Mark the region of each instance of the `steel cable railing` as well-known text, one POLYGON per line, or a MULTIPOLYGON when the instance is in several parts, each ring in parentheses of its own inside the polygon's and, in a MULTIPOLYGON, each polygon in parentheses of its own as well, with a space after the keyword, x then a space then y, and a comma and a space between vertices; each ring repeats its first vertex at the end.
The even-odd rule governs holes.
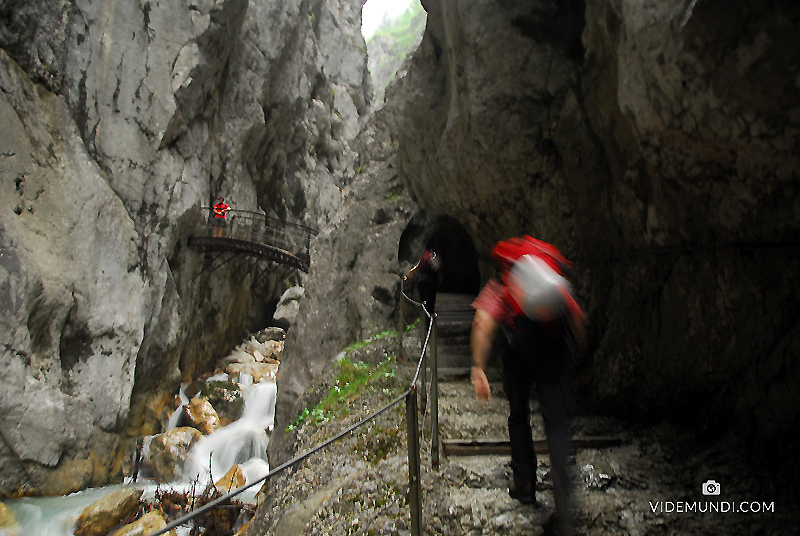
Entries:
MULTIPOLYGON (((409 503, 411 512, 411 536, 422 536, 422 505, 420 463, 420 431, 418 419, 417 384, 425 359, 426 351, 433 332, 435 340, 435 315, 431 315, 422 303, 416 302, 407 296, 401 282, 401 292, 404 299, 421 307, 429 322, 419 361, 410 385, 404 393, 360 421, 311 449, 282 464, 255 481, 235 489, 171 522, 149 536, 159 536, 186 524, 203 513, 218 507, 247 490, 265 481, 318 452, 374 419, 406 399, 408 457, 409 469, 409 503)), ((437 424, 435 428, 432 423, 433 434, 431 439, 433 451, 437 452, 434 464, 438 465, 438 445, 434 445, 434 441, 438 442, 437 424)), ((432 364, 432 393, 436 392, 435 358, 432 364)), ((402 351, 402 335, 399 335, 401 351, 402 351)), ((434 414, 439 412, 434 404, 434 414)))
MULTIPOLYGON (((429 384, 427 378, 423 378, 423 385, 427 385, 427 392, 423 390, 423 401, 424 406, 422 420, 424 424, 429 408, 433 407, 431 414, 431 451, 432 465, 438 468, 439 462, 438 425, 438 378, 437 333, 436 314, 428 311, 424 304, 411 299, 405 292, 404 286, 401 282, 401 293, 404 299, 401 309, 401 324, 399 348, 399 354, 403 356, 403 344, 402 340, 403 332, 402 327, 405 321, 405 300, 421 308, 428 320, 428 327, 425 340, 422 347, 417 375, 421 366, 426 360, 426 355, 430 356, 431 379, 429 384), (428 352, 430 338, 433 338, 432 350, 428 352)), ((424 425, 420 433, 424 444, 424 425)), ((417 378, 415 376, 414 385, 417 378)))

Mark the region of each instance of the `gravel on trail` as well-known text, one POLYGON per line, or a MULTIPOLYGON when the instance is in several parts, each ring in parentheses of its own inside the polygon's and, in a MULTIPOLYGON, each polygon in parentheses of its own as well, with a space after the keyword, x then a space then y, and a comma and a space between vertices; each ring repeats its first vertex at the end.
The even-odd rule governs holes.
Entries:
MULTIPOLYGON (((612 436, 620 439, 619 447, 577 450, 574 471, 579 534, 596 535, 708 535, 800 534, 796 505, 768 478, 759 476, 746 458, 738 455, 734 439, 700 447, 690 447, 680 431, 666 424, 640 430, 610 418, 580 415, 573 423, 573 437, 612 436), (703 495, 705 482, 713 479, 719 486, 720 495, 703 495)), ((401 403, 266 483, 266 498, 244 533, 248 536, 275 535, 405 535, 411 533, 408 499, 408 470, 405 403, 401 403)), ((537 505, 525 506, 508 496, 511 467, 507 455, 442 457, 438 468, 432 467, 430 452, 430 420, 427 414, 421 451, 423 534, 441 535, 479 535, 486 534, 523 535, 556 534, 548 455, 539 455, 537 505)), ((439 383, 440 439, 507 438, 506 422, 508 405, 500 385, 494 383, 491 403, 477 402, 468 379, 439 383)), ((318 423, 306 421, 294 432, 296 453, 305 452, 367 416, 405 391, 412 378, 416 364, 412 358, 395 365, 395 373, 350 401, 350 415, 318 423)), ((390 338, 352 353, 349 359, 376 363, 391 354, 393 342, 390 338)), ((543 424, 534 398, 532 422, 535 438, 544 438, 543 424)))

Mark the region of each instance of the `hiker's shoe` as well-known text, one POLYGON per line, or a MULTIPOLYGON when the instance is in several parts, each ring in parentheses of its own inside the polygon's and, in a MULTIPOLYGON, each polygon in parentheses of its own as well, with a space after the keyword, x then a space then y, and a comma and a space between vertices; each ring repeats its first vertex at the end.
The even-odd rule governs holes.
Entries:
POLYGON ((513 482, 509 486, 509 496, 519 501, 524 504, 534 504, 536 503, 534 486, 530 483, 520 486, 516 486, 513 482))

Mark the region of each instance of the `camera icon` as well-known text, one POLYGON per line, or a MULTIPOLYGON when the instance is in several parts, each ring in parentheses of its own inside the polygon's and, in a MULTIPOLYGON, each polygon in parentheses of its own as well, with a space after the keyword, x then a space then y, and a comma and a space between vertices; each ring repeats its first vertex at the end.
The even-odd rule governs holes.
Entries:
POLYGON ((720 495, 720 484, 713 480, 709 480, 702 484, 702 494, 707 496, 712 495, 720 495))

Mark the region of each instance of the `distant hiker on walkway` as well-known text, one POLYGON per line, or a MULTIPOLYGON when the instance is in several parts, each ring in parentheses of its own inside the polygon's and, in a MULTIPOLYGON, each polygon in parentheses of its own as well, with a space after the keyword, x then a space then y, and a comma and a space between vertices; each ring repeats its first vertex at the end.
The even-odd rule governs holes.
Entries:
POLYGON ((526 236, 498 242, 492 250, 492 259, 501 275, 489 281, 472 305, 476 310, 471 335, 472 369, 471 378, 478 399, 490 400, 490 388, 485 371, 495 336, 499 327, 507 343, 503 356, 503 386, 510 404, 508 423, 513 481, 509 486, 509 495, 525 504, 535 504, 537 460, 532 437, 529 402, 532 384, 536 385, 548 443, 556 511, 565 533, 569 531, 572 524, 571 478, 568 460, 572 454, 570 423, 573 410, 572 390, 574 375, 574 360, 570 346, 570 338, 583 345, 585 316, 572 296, 571 287, 563 275, 572 266, 553 245, 526 236))
POLYGON ((232 208, 225 202, 224 198, 220 197, 218 202, 214 204, 213 209, 214 219, 214 237, 222 237, 223 229, 227 226, 226 213, 232 208))
MULTIPOLYGON (((442 264, 440 256, 433 250, 428 248, 422 254, 418 262, 408 273, 405 277, 404 281, 408 280, 415 272, 417 274, 416 281, 416 287, 421 300, 429 314, 433 316, 435 309, 436 294, 439 284, 439 275, 442 264)), ((425 327, 427 331, 429 321, 427 315, 425 317, 425 327)))

